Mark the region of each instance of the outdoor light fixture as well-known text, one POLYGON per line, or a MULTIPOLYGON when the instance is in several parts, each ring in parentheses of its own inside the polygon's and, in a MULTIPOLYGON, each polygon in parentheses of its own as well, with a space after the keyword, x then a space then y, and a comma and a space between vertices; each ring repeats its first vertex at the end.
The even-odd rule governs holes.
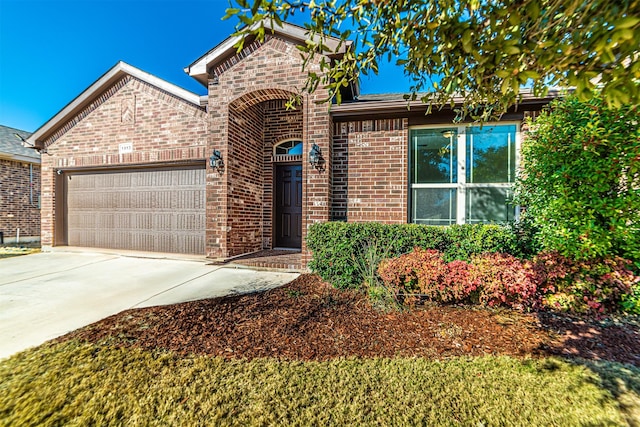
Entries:
POLYGON ((311 166, 317 169, 321 169, 322 157, 321 151, 319 146, 318 145, 314 143, 311 148, 310 152, 309 153, 309 162, 311 166))
POLYGON ((211 168, 216 170, 221 173, 223 172, 224 168, 224 162, 222 158, 221 152, 218 150, 214 150, 212 155, 210 158, 210 164, 211 168))

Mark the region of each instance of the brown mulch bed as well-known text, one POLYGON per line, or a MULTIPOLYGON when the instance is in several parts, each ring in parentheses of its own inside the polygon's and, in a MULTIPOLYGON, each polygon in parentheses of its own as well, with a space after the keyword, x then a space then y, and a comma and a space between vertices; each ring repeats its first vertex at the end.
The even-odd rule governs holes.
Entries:
POLYGON ((640 328, 637 323, 578 319, 546 313, 525 314, 507 310, 492 310, 473 307, 431 306, 405 312, 383 312, 372 308, 364 295, 351 291, 337 291, 314 275, 302 275, 288 285, 265 292, 125 311, 66 335, 57 340, 79 339, 94 342, 107 342, 121 346, 135 346, 147 349, 166 349, 182 354, 203 354, 234 358, 274 357, 285 360, 326 360, 339 357, 412 357, 443 358, 455 356, 507 355, 518 357, 556 355, 615 361, 640 365, 640 328))

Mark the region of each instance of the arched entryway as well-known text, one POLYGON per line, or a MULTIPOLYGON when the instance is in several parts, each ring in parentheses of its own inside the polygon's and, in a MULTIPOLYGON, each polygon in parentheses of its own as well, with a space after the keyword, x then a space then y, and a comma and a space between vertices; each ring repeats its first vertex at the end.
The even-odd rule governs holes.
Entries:
POLYGON ((228 168, 226 172, 228 181, 227 210, 227 248, 230 256, 279 247, 300 248, 302 244, 302 204, 303 170, 302 166, 303 114, 302 108, 287 109, 286 104, 293 93, 284 90, 271 89, 255 91, 240 97, 229 104, 228 127, 228 168), (289 141, 300 141, 295 145, 289 141))

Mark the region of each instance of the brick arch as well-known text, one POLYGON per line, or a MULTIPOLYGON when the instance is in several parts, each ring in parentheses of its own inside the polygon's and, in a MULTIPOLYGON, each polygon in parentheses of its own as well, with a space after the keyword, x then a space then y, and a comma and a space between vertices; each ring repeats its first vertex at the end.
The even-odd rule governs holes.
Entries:
POLYGON ((240 112, 266 101, 276 100, 280 99, 285 100, 289 99, 296 94, 286 89, 270 87, 264 87, 241 95, 230 102, 229 105, 231 109, 240 112))
POLYGON ((303 133, 300 131, 294 131, 279 135, 275 138, 269 141, 264 141, 272 148, 281 143, 292 140, 298 140, 303 141, 303 133))

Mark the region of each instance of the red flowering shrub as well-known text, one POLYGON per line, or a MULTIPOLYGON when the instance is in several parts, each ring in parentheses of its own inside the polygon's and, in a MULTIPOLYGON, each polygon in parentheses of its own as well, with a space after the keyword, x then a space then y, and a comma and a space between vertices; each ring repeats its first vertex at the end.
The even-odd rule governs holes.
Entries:
POLYGON ((446 271, 446 264, 440 251, 428 249, 415 248, 412 252, 404 254, 399 257, 381 262, 377 272, 387 287, 393 291, 398 300, 408 305, 414 305, 422 295, 429 299, 437 301, 442 301, 440 294, 440 284, 446 271))
POLYGON ((542 306, 555 310, 579 313, 601 314, 619 309, 623 295, 630 294, 634 284, 640 283, 640 278, 631 269, 631 261, 619 257, 601 258, 590 260, 574 261, 555 252, 548 252, 540 254, 534 258, 534 262, 537 280, 542 291, 542 306))
POLYGON ((505 305, 520 310, 536 306, 537 296, 537 286, 533 269, 529 262, 520 260, 508 254, 488 253, 473 257, 471 263, 476 267, 472 270, 475 281, 479 284, 479 302, 491 306, 505 305))
POLYGON ((413 305, 421 298, 436 302, 457 302, 465 300, 476 290, 477 286, 473 279, 473 266, 466 262, 457 260, 449 263, 445 263, 441 252, 434 250, 427 250, 416 248, 412 252, 390 260, 383 261, 378 269, 378 273, 386 286, 394 291, 400 301, 408 305, 413 305))
POLYGON ((446 303, 468 301, 485 304, 492 306, 503 305, 519 309, 534 306, 536 299, 536 285, 533 279, 533 272, 528 263, 524 264, 515 257, 505 254, 487 254, 474 257, 472 263, 456 260, 449 263, 444 262, 442 252, 415 248, 413 252, 401 256, 397 258, 383 261, 379 266, 378 273, 387 288, 392 289, 398 300, 408 305, 413 305, 422 298, 435 302, 446 303))
POLYGON ((533 268, 542 294, 553 293, 557 291, 556 284, 570 278, 571 274, 571 270, 573 263, 570 259, 556 252, 542 252, 534 257, 533 262, 533 268))
POLYGON ((442 293, 442 302, 459 302, 470 299, 474 302, 478 300, 477 295, 478 283, 475 279, 474 266, 464 261, 456 260, 446 264, 446 272, 442 280, 441 286, 443 290, 442 293))
POLYGON ((442 303, 452 303, 466 301, 494 306, 506 306, 520 310, 543 307, 551 309, 576 313, 605 313, 621 309, 633 312, 638 310, 638 290, 640 286, 640 277, 633 273, 631 261, 617 257, 584 261, 575 261, 553 252, 539 254, 532 262, 521 260, 511 255, 498 253, 489 253, 472 257, 471 263, 458 260, 446 264, 440 251, 415 248, 412 252, 393 259, 383 261, 378 268, 378 273, 386 288, 390 290, 398 302, 408 305, 414 305, 421 299, 442 303))

